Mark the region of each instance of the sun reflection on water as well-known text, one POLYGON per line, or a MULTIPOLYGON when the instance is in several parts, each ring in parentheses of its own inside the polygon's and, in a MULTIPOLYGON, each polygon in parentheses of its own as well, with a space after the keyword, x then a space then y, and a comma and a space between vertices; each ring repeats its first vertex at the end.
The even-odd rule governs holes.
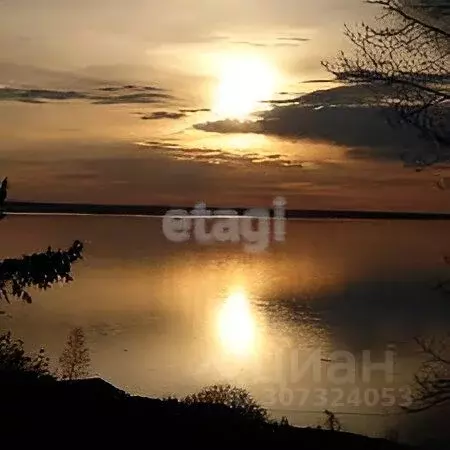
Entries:
POLYGON ((249 299, 247 295, 244 291, 233 291, 226 299, 219 311, 218 318, 218 334, 221 342, 226 351, 236 355, 247 355, 255 349, 256 337, 256 324, 255 319, 252 313, 249 299))

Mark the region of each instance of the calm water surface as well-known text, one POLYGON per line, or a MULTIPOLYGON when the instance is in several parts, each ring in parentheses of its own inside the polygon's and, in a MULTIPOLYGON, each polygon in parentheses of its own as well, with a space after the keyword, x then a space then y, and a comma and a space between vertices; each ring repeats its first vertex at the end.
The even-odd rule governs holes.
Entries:
POLYGON ((122 217, 9 216, 1 223, 0 258, 14 257, 52 247, 68 247, 76 238, 85 242, 85 259, 74 266, 75 282, 43 292, 33 292, 33 304, 1 304, 0 329, 10 329, 32 349, 45 346, 54 362, 59 357, 69 330, 76 325, 84 327, 91 352, 93 373, 132 393, 155 396, 188 394, 208 384, 226 382, 245 386, 276 416, 286 415, 294 424, 319 424, 324 408, 335 411, 349 430, 380 436, 395 426, 405 438, 436 433, 425 426, 427 417, 397 415, 400 405, 407 400, 407 389, 422 358, 412 340, 416 336, 437 336, 447 331, 450 318, 450 297, 433 288, 439 281, 450 277, 450 269, 442 258, 450 252, 450 224, 443 222, 298 221, 288 222, 285 243, 272 243, 266 252, 252 254, 244 251, 241 244, 202 245, 191 242, 180 244, 169 242, 162 233, 161 219, 122 217), (386 361, 386 350, 395 350, 393 381, 382 371, 373 372, 368 383, 362 379, 362 369, 368 365, 362 354, 367 350, 374 362, 386 361), (354 359, 352 374, 339 370, 337 351, 347 351, 354 359), (320 376, 309 366, 319 351, 320 355, 320 376))

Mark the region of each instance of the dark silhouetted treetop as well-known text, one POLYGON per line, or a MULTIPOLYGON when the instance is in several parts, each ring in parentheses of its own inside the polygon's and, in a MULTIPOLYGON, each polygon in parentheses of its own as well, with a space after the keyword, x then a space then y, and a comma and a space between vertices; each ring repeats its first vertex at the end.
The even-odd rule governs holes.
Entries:
POLYGON ((220 404, 232 409, 254 420, 264 423, 268 421, 268 415, 267 410, 258 404, 247 390, 227 384, 223 385, 216 385, 205 387, 197 393, 188 396, 182 401, 187 404, 200 404, 204 403, 209 404, 220 404))
POLYGON ((71 273, 72 264, 82 258, 83 245, 81 241, 77 240, 66 250, 59 250, 55 251, 50 247, 44 252, 25 255, 21 258, 7 259, 0 261, 0 300, 4 299, 9 303, 11 297, 23 300, 29 303, 33 302, 31 296, 27 291, 30 288, 36 288, 42 290, 46 290, 56 283, 67 283, 73 281, 71 273))
POLYGON ((89 350, 86 344, 84 330, 80 327, 76 327, 71 330, 68 336, 64 350, 59 360, 60 366, 60 377, 65 380, 73 380, 87 378, 89 374, 90 357, 89 350))

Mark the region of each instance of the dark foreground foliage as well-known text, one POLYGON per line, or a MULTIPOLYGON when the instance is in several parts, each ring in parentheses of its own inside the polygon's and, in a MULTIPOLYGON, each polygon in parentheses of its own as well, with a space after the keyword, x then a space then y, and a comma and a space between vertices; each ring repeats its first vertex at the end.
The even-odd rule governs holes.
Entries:
POLYGON ((23 383, 44 378, 51 377, 49 366, 49 360, 46 356, 43 348, 36 354, 26 354, 23 341, 14 339, 10 331, 0 334, 0 393, 3 385, 23 383))
POLYGON ((67 446, 86 449, 95 448, 202 448, 221 448, 232 445, 237 448, 291 448, 319 450, 342 448, 349 450, 399 450, 408 448, 384 440, 368 438, 346 433, 312 429, 300 429, 251 415, 246 416, 230 407, 217 403, 193 402, 174 399, 160 400, 129 395, 98 378, 73 381, 59 381, 49 378, 41 378, 29 383, 4 384, 0 385, 0 423, 3 449, 12 444, 17 448, 23 448, 42 440, 45 434, 45 448, 67 446))

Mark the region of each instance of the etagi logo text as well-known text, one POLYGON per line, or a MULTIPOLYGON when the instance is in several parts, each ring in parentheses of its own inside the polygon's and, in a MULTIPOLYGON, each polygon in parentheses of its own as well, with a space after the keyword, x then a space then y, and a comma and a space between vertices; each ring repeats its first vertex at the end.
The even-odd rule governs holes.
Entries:
POLYGON ((277 242, 283 242, 285 238, 285 210, 286 202, 284 198, 278 197, 273 202, 273 218, 270 209, 249 209, 241 215, 235 210, 208 210, 205 203, 199 203, 190 211, 182 209, 168 211, 163 218, 163 232, 167 239, 173 242, 187 242, 193 237, 196 242, 206 244, 215 242, 244 243, 244 250, 250 252, 266 251, 272 239, 277 242))

